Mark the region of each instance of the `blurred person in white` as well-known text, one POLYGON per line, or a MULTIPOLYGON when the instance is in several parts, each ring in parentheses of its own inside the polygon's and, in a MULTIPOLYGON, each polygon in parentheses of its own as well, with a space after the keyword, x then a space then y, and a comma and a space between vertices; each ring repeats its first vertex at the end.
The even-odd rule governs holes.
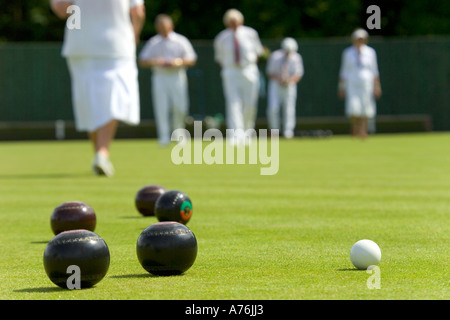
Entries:
POLYGON ((185 122, 189 107, 188 82, 186 69, 195 65, 197 58, 196 52, 188 39, 184 36, 174 31, 174 24, 172 18, 165 14, 159 14, 155 20, 155 28, 158 34, 149 39, 139 54, 139 66, 152 69, 152 91, 153 107, 156 123, 159 144, 163 146, 169 144, 171 140, 171 134, 173 130, 185 128, 185 122), (172 115, 172 121, 169 120, 172 115))
POLYGON ((296 111, 297 85, 304 75, 304 71, 303 60, 301 56, 298 52, 298 45, 295 39, 288 37, 282 40, 281 49, 274 51, 270 56, 266 68, 266 72, 269 78, 267 116, 270 129, 280 129, 280 113, 282 108, 282 133, 285 138, 290 139, 294 137, 294 132, 296 124, 296 111))
MULTIPOLYGON (((244 25, 244 17, 242 13, 236 9, 228 9, 223 16, 223 22, 226 29, 222 30, 214 39, 214 47, 215 61, 221 66, 221 74, 226 106, 226 121, 228 129, 232 129, 239 133, 255 128, 260 76, 257 64, 258 58, 264 54, 264 49, 262 45, 257 31, 250 27, 244 25)), ((241 144, 245 138, 244 136, 235 136, 236 143, 241 144)))
POLYGON ((376 114, 376 99, 380 98, 382 93, 376 51, 367 45, 369 35, 364 29, 358 28, 351 35, 352 45, 343 51, 339 77, 338 94, 340 98, 345 99, 346 116, 350 118, 351 124, 352 135, 365 139, 368 134, 368 119, 373 119, 376 114))
POLYGON ((86 131, 94 147, 95 155, 92 164, 92 171, 98 175, 112 176, 115 170, 110 160, 110 145, 115 136, 119 120, 132 126, 140 123, 140 106, 138 80, 138 71, 136 61, 136 45, 139 40, 140 34, 145 21, 145 11, 144 0, 50 0, 51 9, 60 19, 67 19, 70 15, 71 10, 70 6, 74 5, 79 11, 79 28, 68 28, 66 25, 62 54, 66 58, 71 78, 72 98, 75 124, 77 131, 86 131))

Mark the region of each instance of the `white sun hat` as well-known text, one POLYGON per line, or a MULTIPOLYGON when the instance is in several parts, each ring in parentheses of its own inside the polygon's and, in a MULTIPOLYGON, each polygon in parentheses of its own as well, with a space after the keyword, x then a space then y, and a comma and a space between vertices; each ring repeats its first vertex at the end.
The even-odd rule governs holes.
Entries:
POLYGON ((291 52, 296 52, 298 49, 298 45, 295 39, 290 37, 286 37, 288 38, 283 39, 281 44, 281 48, 286 51, 291 52))
POLYGON ((358 28, 353 32, 351 36, 352 40, 361 39, 368 39, 369 35, 367 31, 361 28, 358 28))

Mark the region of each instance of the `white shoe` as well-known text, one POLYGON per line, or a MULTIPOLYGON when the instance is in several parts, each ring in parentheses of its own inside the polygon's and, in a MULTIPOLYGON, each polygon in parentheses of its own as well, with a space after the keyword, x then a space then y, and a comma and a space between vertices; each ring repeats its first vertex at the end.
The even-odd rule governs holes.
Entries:
POLYGON ((226 140, 229 146, 237 147, 246 146, 249 140, 249 138, 247 134, 242 131, 236 131, 230 136, 227 135, 226 140))
POLYGON ((291 131, 288 131, 284 132, 284 137, 287 139, 293 139, 294 137, 294 133, 291 131))
POLYGON ((99 152, 95 155, 92 167, 93 172, 98 175, 104 175, 109 177, 113 175, 114 173, 114 168, 108 156, 107 156, 102 153, 99 152))

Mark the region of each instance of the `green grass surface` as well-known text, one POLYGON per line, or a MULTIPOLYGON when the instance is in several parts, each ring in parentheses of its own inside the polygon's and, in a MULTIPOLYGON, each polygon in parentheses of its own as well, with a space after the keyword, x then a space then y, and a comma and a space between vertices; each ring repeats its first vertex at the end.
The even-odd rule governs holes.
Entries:
POLYGON ((450 134, 443 134, 377 135, 364 142, 343 136, 326 139, 308 139, 280 140, 280 170, 275 176, 260 176, 261 165, 174 165, 171 161, 171 148, 160 148, 154 140, 116 140, 112 148, 112 157, 117 173, 113 178, 96 177, 90 171, 92 151, 87 141, 45 142, 0 142, 0 299, 271 299, 284 300, 317 299, 449 299, 450 217, 450 134), (186 192, 193 200, 194 212, 188 225, 198 239, 198 255, 193 267, 181 276, 157 277, 148 274, 139 264, 136 254, 136 241, 142 230, 158 220, 153 217, 142 217, 134 207, 134 197, 139 188, 148 184, 159 184, 186 192), (82 290, 66 290, 56 287, 46 276, 43 265, 43 254, 46 244, 53 236, 50 227, 50 215, 57 205, 70 199, 89 203, 97 213, 97 233, 107 242, 111 255, 111 264, 106 277, 93 288, 82 290), (371 239, 378 243, 382 251, 380 289, 367 289, 369 274, 355 269, 348 258, 351 246, 360 239, 371 239))

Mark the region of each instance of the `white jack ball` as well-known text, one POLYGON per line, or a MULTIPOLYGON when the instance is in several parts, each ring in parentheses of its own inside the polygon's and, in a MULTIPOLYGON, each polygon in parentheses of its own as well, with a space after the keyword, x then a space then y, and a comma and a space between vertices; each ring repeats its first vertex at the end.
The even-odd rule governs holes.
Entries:
POLYGON ((365 239, 359 241, 355 243, 351 249, 350 256, 351 261, 356 268, 361 269, 366 269, 372 265, 376 265, 380 262, 381 258, 381 251, 379 247, 375 242, 370 240, 365 239))

